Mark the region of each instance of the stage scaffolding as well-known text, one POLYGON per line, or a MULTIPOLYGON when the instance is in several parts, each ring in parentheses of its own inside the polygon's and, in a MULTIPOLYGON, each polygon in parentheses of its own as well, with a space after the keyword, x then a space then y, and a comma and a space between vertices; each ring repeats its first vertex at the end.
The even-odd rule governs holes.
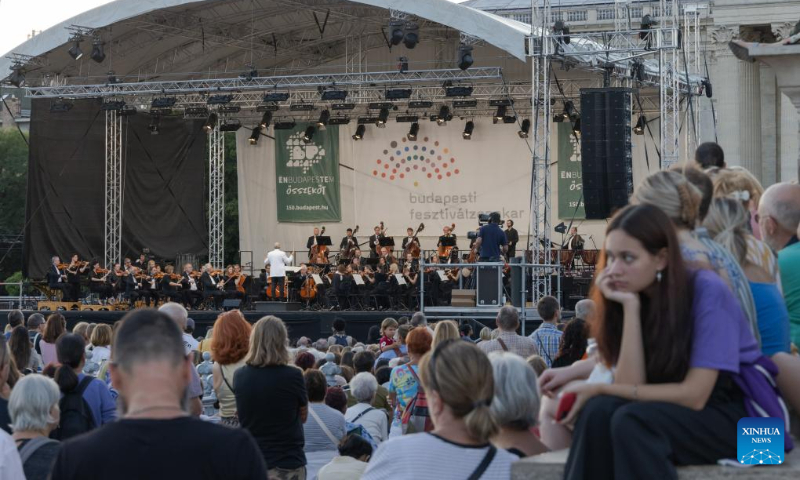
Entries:
POLYGON ((106 110, 105 115, 105 218, 104 255, 105 267, 111 269, 115 263, 121 263, 121 232, 123 218, 122 214, 124 185, 123 178, 123 168, 122 129, 124 117, 114 110, 106 110))
POLYGON ((225 147, 224 132, 220 131, 218 122, 208 136, 209 180, 209 245, 208 249, 209 255, 209 263, 216 269, 224 269, 224 196, 225 184, 224 180, 225 172, 225 147))

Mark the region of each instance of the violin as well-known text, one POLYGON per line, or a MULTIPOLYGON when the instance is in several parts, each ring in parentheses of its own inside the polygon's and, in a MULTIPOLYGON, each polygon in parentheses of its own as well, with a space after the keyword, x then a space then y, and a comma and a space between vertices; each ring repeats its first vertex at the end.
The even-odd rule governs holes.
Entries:
POLYGON ((59 263, 58 265, 57 263, 57 268, 60 270, 67 269, 71 265, 67 263, 59 263))
POLYGON ((412 258, 419 258, 421 250, 417 237, 418 233, 422 231, 425 228, 424 223, 420 223, 412 239, 407 245, 403 252, 403 258, 406 258, 408 254, 412 255, 412 258))
POLYGON ((98 274, 108 274, 110 270, 101 268, 97 268, 96 270, 95 268, 95 273, 98 274))
MULTIPOLYGON (((317 264, 328 264, 328 249, 326 245, 317 245, 317 235, 314 238, 314 243, 311 248, 310 253, 310 262, 317 264)), ((319 237, 320 236, 324 235, 326 227, 322 226, 319 237)))

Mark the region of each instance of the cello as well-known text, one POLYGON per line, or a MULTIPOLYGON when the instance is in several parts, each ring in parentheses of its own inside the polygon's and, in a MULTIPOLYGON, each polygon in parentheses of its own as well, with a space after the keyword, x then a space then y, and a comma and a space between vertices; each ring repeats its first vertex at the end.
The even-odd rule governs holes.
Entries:
MULTIPOLYGON (((314 243, 311 248, 310 253, 310 263, 319 264, 328 264, 328 250, 327 246, 323 245, 319 245, 317 242, 317 235, 314 238, 314 243)), ((322 226, 320 233, 320 237, 324 235, 326 227, 322 226)))
POLYGON ((316 297, 317 293, 317 287, 312 274, 309 274, 305 281, 303 283, 301 287, 299 292, 300 296, 304 301, 309 302, 316 297))
POLYGON ((417 238, 418 233, 425 229, 424 223, 420 223, 420 224, 415 232, 413 237, 411 241, 407 245, 403 253, 403 258, 410 254, 413 258, 418 259, 421 251, 418 239, 417 238))

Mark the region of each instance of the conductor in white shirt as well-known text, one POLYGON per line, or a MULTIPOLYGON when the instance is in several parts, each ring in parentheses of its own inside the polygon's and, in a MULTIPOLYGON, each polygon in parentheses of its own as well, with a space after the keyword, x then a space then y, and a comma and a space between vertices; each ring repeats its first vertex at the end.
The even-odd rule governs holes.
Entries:
POLYGON ((265 260, 265 265, 270 265, 271 292, 272 298, 279 301, 284 295, 285 272, 285 268, 288 264, 292 263, 294 259, 294 255, 287 256, 285 252, 280 249, 280 243, 276 242, 273 250, 269 252, 265 260), (277 286, 280 286, 280 296, 276 296, 277 286))

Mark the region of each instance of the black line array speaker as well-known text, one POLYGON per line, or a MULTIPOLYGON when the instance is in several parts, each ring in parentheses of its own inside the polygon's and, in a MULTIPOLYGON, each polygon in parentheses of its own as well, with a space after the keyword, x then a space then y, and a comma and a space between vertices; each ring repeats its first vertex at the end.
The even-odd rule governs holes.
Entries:
POLYGON ((616 210, 626 205, 633 190, 631 143, 631 91, 627 88, 600 88, 596 89, 581 89, 581 155, 584 204, 587 219, 606 219, 616 210))

